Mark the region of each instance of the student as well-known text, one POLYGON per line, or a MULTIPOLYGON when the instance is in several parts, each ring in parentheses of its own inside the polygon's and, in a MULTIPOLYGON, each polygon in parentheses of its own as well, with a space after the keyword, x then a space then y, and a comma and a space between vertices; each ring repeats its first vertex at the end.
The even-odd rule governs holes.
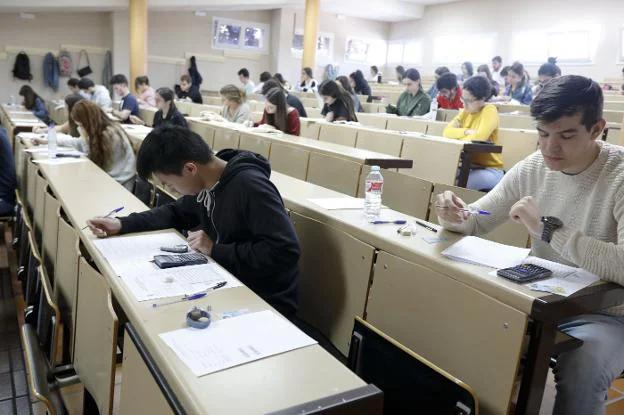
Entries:
POLYGON ((175 88, 178 99, 184 100, 188 102, 203 104, 203 99, 200 92, 198 87, 192 84, 192 80, 190 76, 185 74, 180 77, 180 84, 175 88))
POLYGON ((0 127, 0 216, 7 216, 12 214, 15 204, 15 193, 17 186, 16 170, 14 160, 12 146, 7 131, 4 127, 0 127))
POLYGON ((281 85, 286 91, 290 91, 292 88, 292 87, 289 83, 289 82, 284 79, 282 74, 280 73, 276 73, 274 76, 275 79, 278 80, 281 85))
POLYGON ((443 66, 436 68, 436 69, 434 73, 435 81, 432 85, 427 93, 431 100, 432 100, 437 97, 437 96, 439 92, 437 88, 437 81, 440 77, 441 76, 446 73, 449 73, 450 71, 447 66, 443 66))
POLYGON ((424 91, 422 87, 420 73, 415 69, 411 68, 406 71, 403 80, 403 84, 406 86, 406 90, 399 96, 396 107, 392 105, 387 105, 386 110, 387 112, 401 116, 419 116, 427 114, 430 110, 431 105, 431 101, 429 97, 424 91))
POLYGON ((80 89, 78 85, 79 83, 79 79, 75 78, 71 78, 67 81, 67 85, 70 92, 70 94, 78 94, 80 93, 80 89))
POLYGON ((135 97, 129 91, 127 78, 122 74, 117 74, 112 77, 110 82, 113 88, 114 93, 121 98, 120 110, 113 110, 112 114, 118 118, 124 123, 131 123, 130 116, 138 117, 139 111, 139 106, 135 97))
MULTIPOLYGON (((457 139, 469 142, 473 140, 487 141, 497 145, 498 141, 499 115, 495 105, 487 103, 492 93, 491 83, 484 77, 479 76, 471 78, 464 82, 463 94, 462 98, 465 106, 453 120, 444 128, 443 137, 457 139)), ((482 191, 489 191, 501 180, 504 174, 501 154, 489 153, 480 153, 473 158, 468 180, 467 188, 482 191)))
POLYGON ((241 68, 238 72, 238 76, 240 81, 243 85, 243 90, 245 91, 246 95, 251 95, 254 93, 255 85, 250 79, 250 75, 249 71, 245 68, 241 68))
POLYGON ((378 68, 378 67, 374 65, 370 67, 370 73, 371 77, 370 78, 370 82, 372 82, 380 84, 382 83, 382 75, 378 68))
POLYGON ((313 73, 311 67, 306 67, 302 69, 301 76, 302 80, 297 89, 302 92, 312 92, 316 93, 318 88, 317 87, 317 81, 313 77, 313 73))
POLYGON ((256 127, 262 125, 268 125, 287 134, 300 136, 300 118, 296 109, 288 105, 286 100, 286 96, 282 88, 273 88, 267 92, 265 96, 266 100, 263 116, 260 122, 253 125, 256 127))
POLYGON ((350 95, 341 87, 339 83, 335 81, 329 80, 322 82, 319 88, 319 93, 325 103, 320 114, 325 116, 325 120, 329 122, 340 121, 350 121, 357 122, 358 120, 354 108, 353 101, 350 95))
POLYGON ((506 88, 508 87, 510 83, 509 78, 509 71, 511 67, 510 66, 506 66, 501 69, 500 74, 503 78, 503 84, 500 85, 503 86, 506 88))
POLYGON ((256 85, 253 91, 253 93, 257 94, 261 94, 262 88, 265 82, 269 80, 272 77, 270 73, 271 72, 265 71, 261 73, 259 78, 260 82, 260 83, 256 85))
POLYGON ((500 56, 496 56, 491 60, 492 66, 492 79, 496 82, 502 87, 506 86, 505 82, 504 77, 501 72, 502 68, 502 59, 500 56))
MULTIPOLYGON (((87 153, 90 160, 92 161, 119 183, 131 191, 133 190, 135 174, 135 155, 128 137, 126 133, 119 123, 111 120, 103 110, 93 102, 82 100, 74 105, 71 115, 78 127, 81 137, 57 137, 57 144, 63 146, 71 146, 82 152, 87 153)), ((48 143, 46 138, 34 140, 39 144, 48 143)))
MULTIPOLYGON (((525 226, 531 236, 532 255, 553 261, 582 268, 598 275, 603 280, 624 286, 624 235, 622 231, 624 214, 624 148, 600 140, 606 122, 603 118, 603 95, 598 83, 582 76, 568 75, 556 78, 547 83, 531 105, 531 115, 536 121, 540 137, 539 150, 514 166, 493 190, 469 207, 492 212, 489 216, 467 215, 458 209, 466 207, 465 203, 451 192, 438 195, 436 205, 445 207, 436 209, 441 224, 447 229, 465 234, 485 234, 510 219, 525 226)), ((621 304, 598 312, 581 315, 559 324, 558 330, 584 342, 579 348, 558 354, 554 370, 557 393, 552 414, 604 414, 607 392, 612 382, 624 369, 624 308, 621 304)))
POLYGON ((363 74, 359 69, 349 75, 351 85, 353 88, 356 94, 360 95, 364 95, 370 97, 372 94, 370 86, 368 82, 365 78, 363 74))
POLYGON ((472 63, 467 61, 462 64, 461 67, 462 74, 460 78, 461 81, 465 81, 470 78, 474 75, 473 65, 472 63))
POLYGON ((23 97, 23 105, 27 110, 32 111, 34 115, 47 125, 51 124, 52 121, 49 116, 44 100, 38 95, 37 95, 29 85, 23 85, 19 91, 19 95, 23 97))
POLYGON ((508 73, 509 79, 509 86, 505 90, 504 94, 508 101, 514 100, 523 105, 529 105, 532 100, 532 91, 526 80, 525 75, 524 66, 519 62, 514 62, 510 68, 508 73))
POLYGON ((398 82, 401 84, 405 76, 405 70, 403 66, 401 65, 400 65, 395 68, 395 74, 398 82))
MULTIPOLYGON (((67 108, 68 120, 61 125, 55 127, 56 132, 65 134, 69 135, 73 137, 81 137, 76 124, 71 115, 73 108, 76 103, 85 99, 83 96, 77 93, 73 94, 67 95, 64 99, 67 108)), ((38 134, 47 133, 48 127, 34 127, 33 132, 38 134)))
POLYGON ((155 102, 158 109, 154 116, 153 127, 156 128, 164 124, 175 125, 188 128, 187 121, 177 108, 174 101, 174 93, 169 87, 160 87, 155 94, 155 102))
POLYGON ((496 96, 499 94, 500 90, 499 84, 495 81, 493 79, 488 66, 486 65, 480 65, 477 70, 477 74, 480 76, 485 77, 489 81, 492 86, 492 96, 496 96))
POLYGON ((538 71, 538 81, 534 87, 532 92, 534 97, 542 90, 544 85, 549 81, 554 78, 561 76, 561 72, 560 68, 556 64, 556 58, 549 58, 547 63, 541 65, 538 71))
POLYGON ((224 150, 215 155, 199 135, 187 129, 173 126, 163 126, 152 131, 145 139, 138 153, 137 168, 139 175, 146 180, 153 175, 162 183, 169 185, 184 196, 169 204, 122 218, 94 218, 88 221, 89 228, 99 237, 172 228, 188 232, 188 241, 191 248, 211 257, 286 317, 292 317, 297 313, 300 246, 292 223, 289 218, 278 190, 269 179, 271 171, 269 162, 260 155, 240 150, 224 150))
POLYGON ((336 80, 340 83, 343 88, 351 97, 353 102, 354 108, 356 112, 365 112, 358 96, 354 92, 349 79, 345 76, 339 76, 336 80))
POLYGON ((112 110, 112 101, 111 97, 110 92, 105 86, 101 85, 96 85, 91 79, 82 77, 78 84, 83 96, 87 99, 93 102, 101 108, 107 112, 112 110))
POLYGON ((230 122, 242 124, 248 122, 251 118, 251 111, 249 105, 245 103, 245 92, 234 85, 230 84, 221 88, 220 95, 223 106, 220 115, 226 120, 230 122))
POLYGON ((276 79, 271 79, 264 83, 261 93, 264 96, 272 89, 276 87, 282 88, 283 91, 286 96, 287 105, 288 105, 294 108, 298 111, 300 117, 307 117, 307 113, 301 100, 297 97, 295 95, 289 94, 287 90, 283 88, 282 84, 276 79))
POLYGON ((443 75, 437 80, 436 84, 439 91, 438 98, 438 107, 444 109, 460 109, 464 107, 462 100, 462 89, 459 85, 455 74, 449 72, 443 75))
POLYGON ((331 64, 329 64, 325 66, 322 78, 323 81, 330 80, 335 80, 337 77, 337 69, 331 64))
POLYGON ((140 76, 135 78, 135 88, 140 94, 138 100, 139 104, 144 104, 148 105, 152 107, 156 107, 156 97, 155 99, 156 91, 149 85, 149 78, 146 76, 140 76))

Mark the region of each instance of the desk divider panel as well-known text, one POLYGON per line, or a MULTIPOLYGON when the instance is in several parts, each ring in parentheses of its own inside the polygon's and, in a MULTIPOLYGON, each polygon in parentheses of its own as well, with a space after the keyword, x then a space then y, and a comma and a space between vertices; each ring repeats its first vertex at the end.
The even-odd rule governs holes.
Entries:
POLYGON ((428 181, 454 185, 461 153, 463 149, 463 144, 458 141, 424 138, 406 137, 403 142, 403 146, 401 157, 414 160, 412 169, 402 169, 403 173, 423 179, 428 181))
POLYGON ((363 125, 372 127, 380 129, 386 129, 388 120, 388 117, 382 115, 378 115, 363 113, 356 113, 359 122, 363 125))
POLYGON ((443 132, 448 122, 433 121, 429 121, 427 125, 427 129, 426 134, 432 136, 443 137, 443 132))
POLYGON ((291 211, 290 215, 300 242, 302 255, 300 263, 299 315, 304 320, 319 330, 346 356, 348 353, 354 317, 363 315, 368 295, 370 280, 374 257, 375 248, 359 240, 348 234, 321 222, 291 211))
POLYGON ((244 132, 241 132, 240 136, 239 147, 241 150, 245 150, 253 152, 261 155, 268 159, 270 154, 271 142, 263 137, 257 135, 244 132))
POLYGON ((214 145, 213 149, 215 153, 221 150, 226 149, 239 149, 240 132, 238 131, 225 128, 216 128, 214 136, 214 145))
POLYGON ((156 111, 150 108, 139 108, 139 118, 141 118, 147 125, 148 126, 153 126, 153 123, 156 111))
POLYGON ((358 129, 350 126, 328 123, 323 123, 320 128, 319 139, 320 141, 324 141, 351 147, 355 147, 356 140, 358 129))
POLYGON ((318 100, 314 97, 308 98, 304 97, 300 98, 300 99, 304 107, 305 109, 306 107, 306 113, 308 108, 319 108, 319 104, 318 100))
POLYGON ((428 121, 420 119, 408 118, 390 117, 388 119, 386 128, 387 130, 402 131, 417 132, 422 133, 426 133, 428 121))
POLYGON ((58 219, 60 212, 60 203, 49 191, 44 193, 45 201, 45 205, 43 227, 42 258, 48 274, 53 282, 53 286, 56 282, 55 276, 58 241, 58 219))
POLYGON ((531 117, 527 114, 523 115, 509 115, 504 113, 499 115, 500 124, 500 128, 511 129, 520 129, 535 130, 535 123, 531 117))
POLYGON ((308 165, 310 157, 310 151, 301 149, 291 145, 280 143, 276 141, 271 143, 270 155, 269 159, 274 170, 289 176, 302 180, 306 180, 308 173, 308 165))
POLYGON ((215 128, 211 125, 200 122, 190 122, 189 127, 192 131, 200 135, 204 140, 212 149, 214 146, 215 128))
POLYGON ((309 119, 301 119, 300 136, 303 137, 313 139, 319 139, 320 129, 322 123, 309 119))
POLYGON ((526 158, 537 150, 538 142, 538 133, 535 131, 504 129, 499 129, 498 136, 499 144, 503 146, 502 153, 504 170, 508 170, 516 164, 526 158))
POLYGON ((34 210, 34 226, 37 246, 41 253, 41 246, 42 239, 41 239, 43 232, 45 208, 45 195, 47 192, 48 181, 37 171, 35 179, 35 202, 33 210, 34 210))
POLYGON ((309 119, 321 118, 325 118, 321 115, 321 111, 323 111, 319 108, 315 108, 304 106, 305 110, 306 110, 306 114, 309 119))
POLYGON ((367 150, 386 154, 394 156, 400 156, 404 137, 400 134, 387 131, 379 131, 364 129, 360 129, 357 133, 357 138, 355 147, 367 150))
POLYGON ((473 387, 480 400, 482 414, 507 414, 521 355, 521 350, 527 323, 526 315, 446 275, 420 265, 409 262, 381 250, 378 254, 374 269, 373 281, 366 310, 368 322, 442 369, 457 377, 473 387))
POLYGON ((350 196, 356 196, 359 184, 362 167, 360 163, 320 153, 312 152, 310 155, 306 181, 333 190, 343 193, 350 196))
POLYGON ((604 109, 603 114, 604 119, 608 122, 615 122, 620 123, 622 122, 624 117, 624 111, 605 110, 604 109))
POLYGON ((26 182, 26 203, 28 208, 33 212, 36 202, 36 179, 38 175, 38 165, 30 160, 28 155, 26 156, 27 164, 26 171, 27 175, 26 182))

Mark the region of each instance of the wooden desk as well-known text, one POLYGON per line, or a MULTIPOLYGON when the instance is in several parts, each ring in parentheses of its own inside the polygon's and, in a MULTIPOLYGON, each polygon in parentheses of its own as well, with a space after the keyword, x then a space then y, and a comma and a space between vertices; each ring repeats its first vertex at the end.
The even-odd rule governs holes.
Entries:
POLYGON ((0 107, 2 112, 1 117, 2 124, 7 130, 12 146, 14 146, 15 136, 21 132, 29 132, 36 127, 45 127, 45 124, 39 120, 36 116, 22 106, 12 107, 6 104, 2 104, 0 107))

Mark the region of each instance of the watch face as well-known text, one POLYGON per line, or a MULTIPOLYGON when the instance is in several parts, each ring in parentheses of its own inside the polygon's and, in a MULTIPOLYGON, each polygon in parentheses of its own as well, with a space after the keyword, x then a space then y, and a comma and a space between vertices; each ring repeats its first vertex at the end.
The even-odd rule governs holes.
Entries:
POLYGON ((557 218, 552 216, 547 216, 549 217, 545 217, 545 219, 544 223, 548 223, 550 225, 554 228, 559 228, 563 226, 563 224, 561 220, 557 218))

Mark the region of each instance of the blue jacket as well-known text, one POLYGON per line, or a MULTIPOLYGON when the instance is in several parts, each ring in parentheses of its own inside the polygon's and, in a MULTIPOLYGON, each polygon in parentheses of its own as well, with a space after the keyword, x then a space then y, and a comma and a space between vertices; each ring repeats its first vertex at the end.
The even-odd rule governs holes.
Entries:
POLYGON ((504 94, 506 96, 511 96, 511 98, 519 102, 524 105, 529 105, 532 101, 532 91, 529 85, 524 84, 518 88, 512 93, 511 90, 511 85, 506 88, 504 94))
POLYGON ((44 102, 39 98, 37 98, 36 97, 34 106, 32 109, 33 114, 47 125, 48 125, 52 122, 50 118, 46 107, 44 102))
POLYGON ((427 92, 427 93, 431 99, 432 100, 437 96, 439 92, 437 88, 437 85, 434 83, 427 92))

